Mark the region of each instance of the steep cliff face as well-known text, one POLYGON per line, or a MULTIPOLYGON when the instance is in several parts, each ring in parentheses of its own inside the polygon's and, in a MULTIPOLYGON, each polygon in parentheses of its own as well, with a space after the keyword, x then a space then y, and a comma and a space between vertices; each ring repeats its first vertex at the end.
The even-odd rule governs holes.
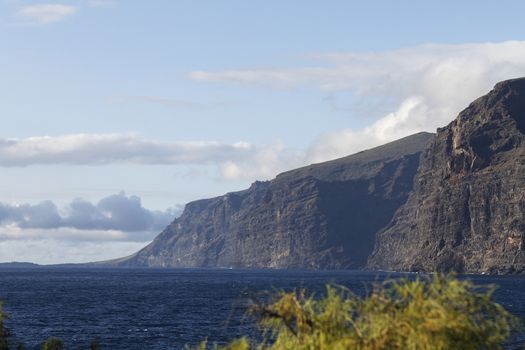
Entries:
POLYGON ((271 181, 254 183, 249 189, 215 198, 196 201, 187 204, 182 215, 176 219, 149 245, 134 255, 116 262, 119 266, 187 267, 351 268, 364 267, 369 255, 373 250, 376 232, 387 225, 395 212, 406 200, 411 189, 422 149, 433 134, 419 133, 389 144, 337 160, 309 166, 281 174, 271 181))
POLYGON ((369 260, 368 267, 374 269, 417 271, 453 270, 472 273, 525 273, 525 78, 501 82, 488 94, 476 100, 449 125, 441 129, 423 152, 413 191, 405 205, 398 211, 389 227, 379 234, 374 252, 369 260))

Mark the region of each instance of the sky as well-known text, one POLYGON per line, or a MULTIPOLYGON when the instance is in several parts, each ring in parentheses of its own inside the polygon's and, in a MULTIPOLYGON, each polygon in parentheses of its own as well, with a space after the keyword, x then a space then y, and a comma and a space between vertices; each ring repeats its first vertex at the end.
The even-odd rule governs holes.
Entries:
POLYGON ((182 211, 184 203, 246 188, 255 180, 269 180, 281 171, 358 152, 421 131, 433 131, 449 122, 475 98, 489 91, 499 80, 525 76, 525 29, 522 18, 524 1, 424 1, 200 0, 73 0, 0 0, 0 241, 0 261, 28 261, 40 263, 88 262, 130 255, 148 243, 182 211))

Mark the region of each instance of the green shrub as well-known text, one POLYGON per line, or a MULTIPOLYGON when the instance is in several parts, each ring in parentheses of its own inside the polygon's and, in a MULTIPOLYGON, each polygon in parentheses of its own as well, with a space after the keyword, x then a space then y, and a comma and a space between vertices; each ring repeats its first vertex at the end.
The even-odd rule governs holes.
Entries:
POLYGON ((255 304, 251 309, 251 313, 259 316, 261 328, 271 335, 271 341, 257 344, 244 338, 227 345, 222 349, 235 350, 262 349, 281 350, 316 350, 320 349, 329 350, 349 349, 364 350, 400 349, 407 350, 450 350, 503 349, 502 344, 512 333, 520 328, 520 321, 492 299, 493 287, 476 287, 469 281, 443 276, 436 276, 430 279, 390 281, 375 288, 368 296, 361 298, 342 287, 328 287, 326 296, 321 299, 306 295, 305 291, 280 294, 277 299, 267 305, 255 304))
POLYGON ((42 350, 63 350, 64 348, 64 343, 62 339, 56 338, 49 338, 49 339, 45 341, 42 345, 42 350))
POLYGON ((7 317, 3 311, 3 304, 0 300, 0 350, 7 350, 8 348, 8 341, 9 333, 4 324, 5 320, 7 317))
POLYGON ((91 342, 90 345, 89 349, 92 350, 99 350, 101 349, 98 340, 95 340, 91 342))

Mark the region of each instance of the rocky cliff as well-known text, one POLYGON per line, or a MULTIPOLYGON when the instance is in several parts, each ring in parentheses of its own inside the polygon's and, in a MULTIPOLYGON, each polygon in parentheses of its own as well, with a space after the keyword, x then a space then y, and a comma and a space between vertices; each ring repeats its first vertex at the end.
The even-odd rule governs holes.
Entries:
POLYGON ((369 260, 368 267, 374 269, 421 271, 451 270, 474 273, 525 273, 525 78, 498 83, 491 92, 475 101, 447 126, 438 130, 437 135, 423 152, 413 191, 405 205, 398 211, 390 225, 379 234, 374 252, 369 260))
POLYGON ((337 160, 309 166, 281 174, 271 181, 254 183, 249 189, 215 198, 196 201, 187 204, 182 215, 173 221, 151 244, 132 256, 112 263, 122 266, 178 267, 259 267, 282 268, 363 268, 374 246, 376 232, 388 224, 396 210, 407 200, 419 162, 420 153, 433 134, 419 133, 392 143, 337 160))

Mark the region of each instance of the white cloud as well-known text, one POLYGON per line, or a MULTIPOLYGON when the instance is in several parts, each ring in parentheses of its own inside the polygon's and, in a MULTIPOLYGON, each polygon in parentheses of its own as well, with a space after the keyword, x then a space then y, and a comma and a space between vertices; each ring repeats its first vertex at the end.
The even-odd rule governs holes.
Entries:
POLYGON ((364 128, 338 130, 321 135, 305 150, 291 150, 278 142, 266 145, 254 145, 244 142, 227 144, 213 141, 191 142, 164 142, 145 139, 135 134, 78 134, 53 137, 33 137, 25 139, 0 139, 0 166, 24 166, 36 164, 109 164, 114 163, 216 165, 222 179, 233 180, 269 179, 282 171, 314 162, 319 162, 347 155, 421 131, 433 131, 449 122, 475 98, 487 92, 498 81, 525 75, 525 42, 512 41, 500 43, 454 45, 429 45, 380 53, 348 53, 317 55, 315 59, 321 59, 329 66, 306 69, 296 69, 213 72, 194 72, 189 76, 198 80, 258 84, 283 87, 310 85, 322 91, 330 90, 329 98, 325 100, 332 105, 339 91, 344 90, 343 96, 352 95, 351 100, 343 103, 350 114, 354 103, 361 110, 359 114, 376 114, 374 104, 361 101, 385 101, 380 110, 391 107, 391 112, 381 115, 364 128))
MULTIPOLYGON (((266 70, 234 70, 222 72, 197 71, 190 73, 190 78, 198 81, 232 83, 283 88, 308 87, 318 90, 322 99, 339 113, 356 113, 373 116, 367 127, 338 130, 320 135, 305 150, 293 150, 279 142, 257 145, 245 142, 229 143, 211 141, 169 142, 147 139, 137 134, 72 134, 53 137, 45 136, 20 139, 0 139, 0 167, 15 167, 46 164, 99 165, 120 163, 141 164, 164 164, 202 166, 216 166, 222 180, 264 180, 274 177, 277 173, 299 166, 344 156, 421 131, 432 131, 448 123, 475 98, 487 92, 498 81, 525 75, 525 41, 507 41, 509 42, 454 45, 428 45, 376 53, 353 53, 319 54, 312 57, 317 65, 307 68, 289 68, 266 70)), ((142 99, 171 106, 194 107, 183 101, 147 96, 142 99)))
POLYGON ((300 151, 287 150, 279 141, 269 145, 254 145, 241 141, 233 143, 225 143, 213 141, 169 142, 146 139, 137 134, 69 134, 55 137, 48 136, 32 137, 21 139, 0 139, 0 167, 22 167, 36 165, 51 165, 55 164, 80 165, 137 164, 203 165, 213 165, 218 168, 221 179, 232 180, 248 179, 250 180, 271 178, 280 171, 303 164, 304 157, 300 151))
POLYGON ((249 158, 245 158, 237 161, 232 160, 225 162, 220 165, 220 174, 222 179, 229 180, 263 180, 270 179, 282 171, 288 170, 303 165, 306 161, 304 151, 286 149, 281 141, 277 141, 272 144, 261 146, 257 148, 249 158))
POLYGON ((18 12, 19 16, 37 24, 47 24, 61 21, 72 15, 77 12, 78 9, 76 7, 67 5, 59 4, 39 4, 35 5, 31 5, 23 6, 18 12))
POLYGON ((435 116, 441 111, 430 111, 428 106, 422 97, 412 97, 404 100, 396 111, 388 114, 362 130, 354 131, 351 129, 346 129, 325 134, 320 136, 311 145, 307 153, 307 159, 311 162, 321 162, 327 160, 345 156, 362 150, 371 148, 424 130, 431 131, 436 131, 429 128, 428 118, 435 116))
MULTIPOLYGON (((312 143, 302 163, 332 159, 385 143, 421 131, 432 131, 447 124, 474 99, 487 92, 496 82, 525 75, 525 41, 509 41, 500 43, 485 43, 454 45, 431 44, 410 48, 374 53, 343 53, 311 55, 317 65, 306 68, 261 69, 253 70, 233 70, 218 72, 194 71, 189 74, 190 79, 202 82, 216 82, 284 88, 313 87, 324 93, 329 92, 329 98, 324 98, 331 105, 337 93, 342 91, 353 96, 351 103, 367 106, 361 101, 378 100, 390 105, 391 112, 377 118, 368 127, 335 131, 322 135, 312 143)), ((240 167, 232 161, 225 169, 226 174, 241 173, 240 167)), ((368 113, 374 116, 377 112, 371 107, 368 113)), ((344 109, 352 110, 351 106, 344 109)))
POLYGON ((251 144, 244 142, 238 142, 230 144, 212 141, 176 142, 166 142, 146 139, 136 134, 69 134, 55 137, 47 136, 19 139, 0 139, 0 166, 9 167, 26 166, 40 164, 65 164, 98 165, 116 163, 154 164, 210 164, 247 157, 255 150, 251 144))

